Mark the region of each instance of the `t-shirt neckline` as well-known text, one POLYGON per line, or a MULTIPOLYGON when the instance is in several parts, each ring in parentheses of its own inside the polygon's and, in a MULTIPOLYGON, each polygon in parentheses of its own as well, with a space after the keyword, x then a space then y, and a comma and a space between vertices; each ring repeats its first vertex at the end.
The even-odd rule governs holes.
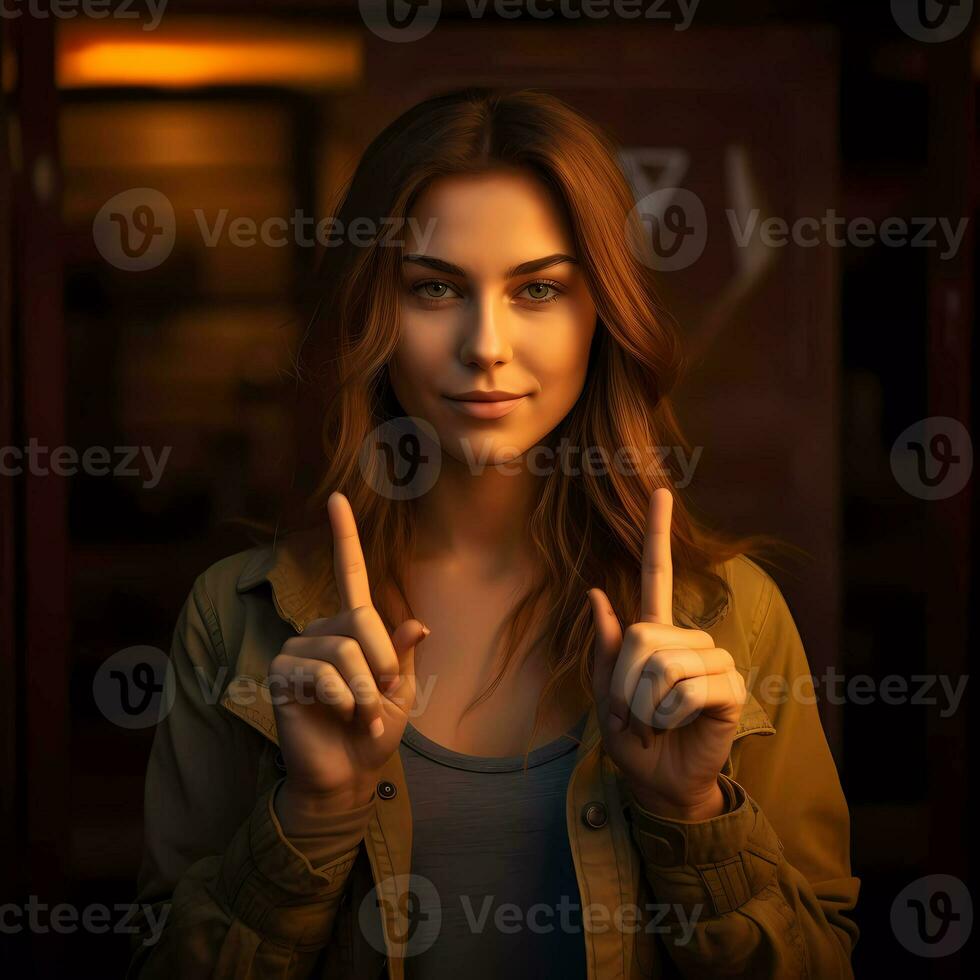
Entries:
MULTIPOLYGON (((408 721, 402 737, 401 742, 420 754, 448 767, 478 772, 507 772, 521 770, 524 765, 524 755, 501 757, 490 757, 471 755, 454 751, 426 737, 408 721)), ((587 710, 572 729, 533 751, 527 757, 527 768, 539 766, 567 753, 579 745, 588 716, 587 710)))

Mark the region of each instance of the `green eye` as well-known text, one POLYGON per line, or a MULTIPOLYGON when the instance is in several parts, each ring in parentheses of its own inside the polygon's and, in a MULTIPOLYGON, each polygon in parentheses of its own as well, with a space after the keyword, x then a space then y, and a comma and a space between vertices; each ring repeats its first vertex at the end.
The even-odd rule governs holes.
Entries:
POLYGON ((556 285, 546 281, 538 281, 529 284, 520 292, 532 301, 538 303, 554 301, 559 298, 561 291, 556 285))
POLYGON ((427 280, 414 284, 411 288, 414 293, 424 299, 437 300, 459 295, 452 285, 446 282, 438 280, 427 280))

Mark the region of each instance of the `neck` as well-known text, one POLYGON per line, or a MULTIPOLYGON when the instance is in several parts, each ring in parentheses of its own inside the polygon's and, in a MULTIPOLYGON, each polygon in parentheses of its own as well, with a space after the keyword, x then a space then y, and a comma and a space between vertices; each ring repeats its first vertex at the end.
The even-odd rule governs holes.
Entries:
POLYGON ((439 477, 434 487, 417 501, 418 542, 415 557, 421 561, 438 560, 482 570, 489 576, 503 576, 530 562, 531 556, 526 529, 540 488, 539 478, 518 462, 499 468, 488 465, 475 474, 466 463, 444 454, 439 477))

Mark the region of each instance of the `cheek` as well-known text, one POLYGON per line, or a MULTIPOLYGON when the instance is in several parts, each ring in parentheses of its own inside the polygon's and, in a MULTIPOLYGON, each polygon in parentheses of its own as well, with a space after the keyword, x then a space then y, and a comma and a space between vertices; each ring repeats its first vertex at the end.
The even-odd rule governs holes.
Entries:
POLYGON ((389 369, 392 382, 398 394, 413 401, 423 396, 426 389, 433 379, 440 376, 439 368, 443 355, 439 347, 438 338, 433 332, 426 333, 409 329, 404 329, 391 358, 389 369))
POLYGON ((532 370, 541 382, 544 391, 550 390, 564 397, 570 392, 580 390, 586 375, 592 339, 594 334, 594 315, 592 321, 575 318, 557 329, 541 333, 526 347, 528 363, 533 365, 532 370))

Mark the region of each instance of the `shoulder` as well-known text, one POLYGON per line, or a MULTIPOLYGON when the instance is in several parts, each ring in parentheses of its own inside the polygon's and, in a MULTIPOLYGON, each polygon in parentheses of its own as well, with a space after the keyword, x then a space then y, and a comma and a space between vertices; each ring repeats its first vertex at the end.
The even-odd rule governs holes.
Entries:
POLYGON ((807 662, 801 637, 788 602, 774 578, 754 561, 743 554, 724 563, 724 575, 731 589, 731 605, 723 628, 729 641, 738 644, 746 665, 764 666, 775 671, 796 671, 805 668, 807 662))
POLYGON ((271 546, 256 546, 225 557, 215 562, 200 573, 195 583, 195 589, 200 589, 212 598, 219 599, 237 595, 261 581, 272 562, 273 552, 271 546))
POLYGON ((680 625, 707 630, 740 628, 749 633, 753 624, 771 602, 774 591, 778 591, 774 581, 758 564, 746 556, 740 554, 713 566, 713 576, 703 576, 695 585, 691 582, 675 582, 674 611, 676 620, 680 625))
POLYGON ((199 574, 194 582, 191 595, 198 606, 211 607, 215 613, 222 609, 233 608, 239 600, 240 594, 261 581, 272 557, 272 548, 257 546, 233 554, 216 561, 199 574))
POLYGON ((739 555, 723 563, 720 570, 730 589, 729 604, 724 616, 719 621, 716 628, 725 635, 726 642, 736 644, 747 662, 770 658, 776 647, 784 646, 789 642, 798 643, 799 639, 790 609, 782 592, 774 578, 756 562, 745 555, 739 555))
POLYGON ((188 601, 206 628, 218 660, 224 662, 235 659, 235 654, 245 633, 255 625, 257 621, 278 619, 269 591, 256 588, 265 580, 273 559, 272 547, 257 546, 233 554, 214 562, 198 575, 193 585, 188 601))
POLYGON ((731 590, 731 603, 741 620, 759 629, 771 610, 775 599, 782 598, 778 585, 771 575, 766 572, 756 561, 741 553, 723 564, 723 574, 731 590))
POLYGON ((339 602, 333 576, 333 562, 324 545, 325 536, 318 527, 292 532, 267 545, 261 545, 233 554, 211 565, 196 580, 194 592, 203 615, 213 624, 212 634, 219 659, 227 663, 236 659, 240 670, 257 668, 275 653, 290 634, 302 631, 311 620, 336 613, 339 602))

